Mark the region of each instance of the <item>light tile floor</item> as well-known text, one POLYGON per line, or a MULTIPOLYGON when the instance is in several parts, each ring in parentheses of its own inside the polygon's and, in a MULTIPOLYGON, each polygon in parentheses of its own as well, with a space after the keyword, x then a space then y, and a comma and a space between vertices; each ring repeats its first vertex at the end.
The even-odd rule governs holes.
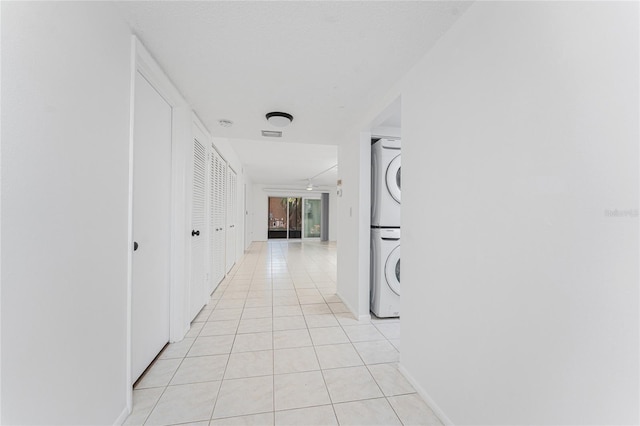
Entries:
POLYGON ((222 425, 435 425, 442 424, 396 367, 399 357, 400 321, 395 319, 357 322, 336 294, 336 249, 332 243, 272 241, 268 243, 255 243, 213 294, 209 303, 197 316, 184 340, 168 346, 135 387, 133 411, 124 424, 169 425, 173 424, 222 425))

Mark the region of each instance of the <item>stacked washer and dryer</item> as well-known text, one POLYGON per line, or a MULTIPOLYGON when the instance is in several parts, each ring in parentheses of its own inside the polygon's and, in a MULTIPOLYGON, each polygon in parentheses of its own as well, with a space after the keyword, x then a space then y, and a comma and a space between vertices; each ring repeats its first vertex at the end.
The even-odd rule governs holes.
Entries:
POLYGON ((399 317, 400 313, 400 234, 401 188, 401 140, 383 138, 373 140, 372 149, 371 245, 370 304, 371 311, 379 318, 399 317))

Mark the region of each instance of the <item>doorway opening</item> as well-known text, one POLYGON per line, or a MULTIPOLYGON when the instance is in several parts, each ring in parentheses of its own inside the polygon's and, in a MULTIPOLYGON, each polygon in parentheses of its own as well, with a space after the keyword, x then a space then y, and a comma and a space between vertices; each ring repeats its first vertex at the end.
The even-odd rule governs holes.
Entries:
POLYGON ((321 200, 318 198, 296 197, 277 197, 268 197, 268 239, 287 239, 291 240, 312 239, 319 239, 321 235, 321 200))

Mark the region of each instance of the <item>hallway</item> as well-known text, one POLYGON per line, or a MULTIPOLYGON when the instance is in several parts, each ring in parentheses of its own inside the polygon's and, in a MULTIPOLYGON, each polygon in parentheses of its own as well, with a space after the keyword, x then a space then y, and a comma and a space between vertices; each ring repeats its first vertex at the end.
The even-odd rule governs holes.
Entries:
POLYGON ((336 295, 336 243, 271 241, 252 244, 249 250, 214 293, 210 302, 192 323, 191 329, 183 341, 167 346, 156 362, 135 385, 133 412, 124 424, 174 424, 191 423, 199 425, 430 425, 441 423, 397 369, 400 345, 400 320, 356 321, 336 295))

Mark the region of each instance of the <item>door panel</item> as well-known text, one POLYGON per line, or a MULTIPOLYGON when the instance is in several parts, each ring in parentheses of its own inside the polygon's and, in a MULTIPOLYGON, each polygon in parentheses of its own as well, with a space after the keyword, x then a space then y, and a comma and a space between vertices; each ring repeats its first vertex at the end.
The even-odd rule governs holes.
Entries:
POLYGON ((190 302, 190 319, 194 318, 204 305, 206 297, 205 282, 205 270, 206 230, 205 209, 206 150, 205 146, 194 138, 193 161, 192 201, 191 257, 190 302))
POLYGON ((225 260, 224 247, 224 236, 225 232, 224 215, 225 207, 224 192, 222 186, 224 180, 221 173, 226 167, 222 159, 213 146, 210 165, 210 180, 209 184, 210 208, 209 212, 210 230, 209 251, 210 277, 210 292, 213 292, 225 275, 224 258, 225 260))
POLYGON ((169 340, 170 260, 171 144, 171 107, 146 80, 143 76, 137 73, 135 83, 133 162, 133 237, 137 247, 133 254, 132 273, 131 327, 132 337, 132 377, 135 382, 169 340))
POLYGON ((237 186, 237 174, 228 166, 227 179, 227 213, 226 217, 227 219, 226 264, 226 271, 229 272, 235 263, 235 247, 236 233, 235 228, 236 224, 237 186))
POLYGON ((309 199, 305 198, 303 203, 304 209, 304 238, 320 238, 321 228, 321 199, 309 199))

